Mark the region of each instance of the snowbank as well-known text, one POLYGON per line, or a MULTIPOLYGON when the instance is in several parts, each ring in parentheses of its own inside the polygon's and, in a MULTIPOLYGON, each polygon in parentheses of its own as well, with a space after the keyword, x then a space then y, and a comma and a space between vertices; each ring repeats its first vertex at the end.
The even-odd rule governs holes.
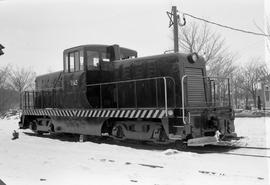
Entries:
POLYGON ((235 116, 238 117, 270 117, 270 111, 268 110, 246 110, 236 109, 235 112, 235 116))

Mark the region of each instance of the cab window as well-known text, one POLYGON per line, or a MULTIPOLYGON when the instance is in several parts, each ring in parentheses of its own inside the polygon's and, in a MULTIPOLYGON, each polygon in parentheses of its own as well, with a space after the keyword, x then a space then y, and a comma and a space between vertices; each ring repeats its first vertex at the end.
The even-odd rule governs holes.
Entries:
POLYGON ((64 55, 64 72, 72 72, 83 71, 84 69, 84 54, 83 50, 79 50, 81 51, 77 51, 66 53, 64 55))
POLYGON ((75 59, 73 58, 75 58, 74 53, 70 53, 69 56, 69 72, 74 72, 74 63, 75 59))
POLYGON ((84 59, 83 50, 81 50, 80 53, 80 59, 79 57, 80 63, 80 70, 84 70, 84 59))
POLYGON ((68 68, 69 70, 68 63, 69 65, 68 60, 68 54, 65 54, 64 57, 64 72, 68 72, 69 71, 68 68))
POLYGON ((99 63, 99 53, 95 51, 88 51, 86 52, 87 56, 87 67, 88 71, 90 69, 97 68, 97 67, 99 63))
POLYGON ((79 52, 78 51, 74 53, 75 58, 74 56, 74 63, 75 65, 74 68, 75 66, 74 71, 79 71, 80 69, 80 65, 79 56, 79 52))
POLYGON ((103 52, 102 51, 101 56, 102 61, 106 62, 110 62, 110 57, 111 59, 110 53, 103 52))

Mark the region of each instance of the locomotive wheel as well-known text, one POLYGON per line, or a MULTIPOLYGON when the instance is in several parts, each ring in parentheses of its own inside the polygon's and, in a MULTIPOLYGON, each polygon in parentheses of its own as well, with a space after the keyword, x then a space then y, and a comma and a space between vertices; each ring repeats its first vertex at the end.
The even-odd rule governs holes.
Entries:
POLYGON ((165 130, 162 128, 160 132, 160 136, 159 139, 161 142, 165 142, 167 140, 167 136, 165 130))
POLYGON ((36 122, 34 121, 35 122, 30 122, 30 129, 34 132, 36 132, 37 128, 36 122))
POLYGON ((42 135, 44 133, 42 131, 38 131, 37 128, 37 122, 35 119, 34 121, 30 123, 30 128, 34 133, 38 135, 42 135))
POLYGON ((117 125, 113 127, 112 131, 112 135, 115 137, 122 139, 124 136, 124 132, 121 126, 122 125, 117 125))
POLYGON ((51 135, 55 133, 54 126, 53 124, 50 124, 48 128, 48 130, 51 135))
POLYGON ((153 130, 153 134, 152 135, 153 139, 155 139, 154 143, 155 142, 157 143, 161 142, 161 143, 166 141, 167 139, 167 137, 164 129, 162 128, 157 128, 153 130))

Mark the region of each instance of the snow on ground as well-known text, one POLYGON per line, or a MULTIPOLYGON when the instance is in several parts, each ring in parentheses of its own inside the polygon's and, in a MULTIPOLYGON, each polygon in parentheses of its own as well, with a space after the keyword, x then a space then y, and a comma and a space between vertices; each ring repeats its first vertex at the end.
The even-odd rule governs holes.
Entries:
POLYGON ((239 136, 245 136, 245 138, 241 140, 241 141, 245 142, 247 146, 264 147, 270 148, 270 122, 270 117, 262 117, 258 118, 237 118, 235 122, 236 124, 236 131, 239 136))
MULTIPOLYGON (((61 137, 55 138, 34 136, 30 130, 19 130, 19 139, 11 140, 13 130, 17 130, 17 119, 4 120, 0 120, 0 178, 6 185, 52 185, 57 184, 74 185, 89 184, 146 185, 190 185, 195 184, 214 185, 232 184, 236 185, 240 184, 247 185, 269 185, 269 158, 243 156, 239 155, 228 155, 216 152, 216 153, 201 154, 192 152, 182 152, 170 149, 140 149, 130 146, 122 146, 114 144, 100 144, 92 142, 79 143, 74 141, 62 140, 61 137)), ((241 140, 246 146, 265 147, 269 147, 270 118, 238 118, 236 121, 236 130, 239 136, 246 136, 241 140)))

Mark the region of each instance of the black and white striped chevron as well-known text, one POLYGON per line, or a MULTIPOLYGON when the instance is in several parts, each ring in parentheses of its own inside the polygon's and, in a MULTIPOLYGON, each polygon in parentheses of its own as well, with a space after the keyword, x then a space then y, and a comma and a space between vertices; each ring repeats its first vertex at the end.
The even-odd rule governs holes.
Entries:
POLYGON ((112 109, 108 110, 104 109, 56 109, 26 109, 22 111, 24 115, 30 115, 45 116, 66 117, 94 117, 111 118, 109 117, 116 118, 163 118, 165 115, 165 110, 163 109, 112 109))

